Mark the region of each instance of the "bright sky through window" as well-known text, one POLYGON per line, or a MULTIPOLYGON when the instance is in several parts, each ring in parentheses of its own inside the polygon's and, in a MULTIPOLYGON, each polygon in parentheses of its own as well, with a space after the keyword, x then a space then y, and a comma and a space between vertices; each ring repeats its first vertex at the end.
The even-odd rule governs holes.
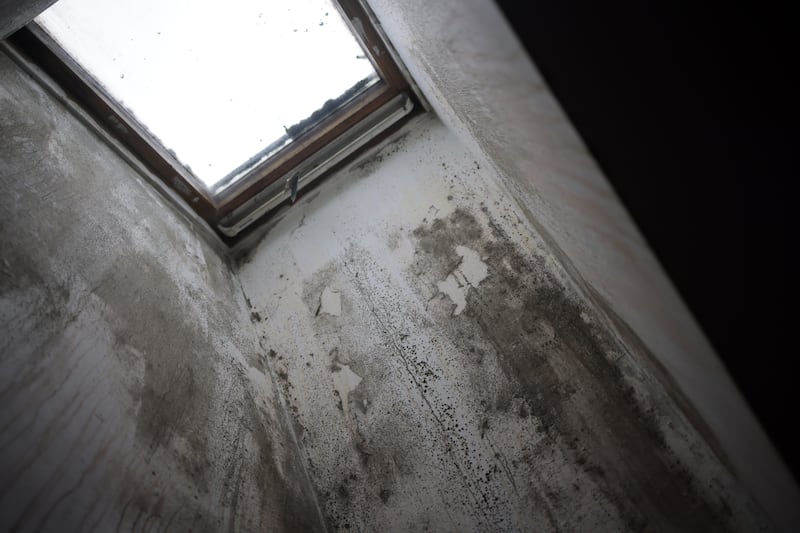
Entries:
POLYGON ((375 81, 378 76, 331 0, 232 0, 224 3, 189 0, 60 0, 35 20, 118 101, 209 188, 266 149, 287 143, 286 131, 323 106, 327 100, 337 98, 364 80, 375 81))

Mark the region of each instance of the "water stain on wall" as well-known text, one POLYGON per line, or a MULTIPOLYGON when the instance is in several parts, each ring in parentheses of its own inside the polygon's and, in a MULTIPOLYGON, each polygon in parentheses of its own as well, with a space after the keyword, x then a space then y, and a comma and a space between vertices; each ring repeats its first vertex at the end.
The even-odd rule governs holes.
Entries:
POLYGON ((275 390, 247 362, 257 360, 257 340, 242 328, 248 317, 238 301, 241 290, 225 260, 198 239, 191 226, 174 214, 124 161, 7 58, 0 53, 0 185, 5 193, 0 198, 0 392, 3 408, 0 412, 0 521, 12 530, 32 531, 157 529, 207 531, 319 530, 318 513, 299 458, 281 418, 275 390))
MULTIPOLYGON (((458 246, 477 250, 490 272, 478 289, 467 292, 464 314, 449 320, 439 319, 463 354, 470 354, 489 346, 492 353, 475 358, 464 357, 466 363, 481 366, 483 356, 496 357, 511 386, 489 403, 498 410, 514 409, 520 417, 535 416, 549 443, 555 443, 568 458, 590 475, 609 499, 615 503, 630 530, 671 529, 698 531, 724 529, 729 526, 724 503, 711 501, 697 488, 690 471, 681 466, 666 444, 656 413, 641 406, 633 389, 607 355, 622 350, 606 332, 584 319, 590 311, 579 304, 545 266, 543 258, 521 254, 498 224, 489 221, 490 231, 486 235, 476 217, 460 208, 448 217, 413 230, 420 252, 414 269, 432 283, 446 278, 459 261, 458 246)), ((545 495, 561 514, 569 512, 571 498, 569 494, 545 495)), ((537 456, 530 455, 531 467, 536 467, 537 456)), ((477 380, 472 384, 478 392, 482 384, 477 380)))
MULTIPOLYGON (((274 491, 290 496, 295 490, 287 484, 287 474, 302 479, 302 472, 289 462, 279 465, 270 430, 251 391, 242 364, 221 357, 215 352, 213 340, 186 316, 184 299, 160 263, 139 256, 120 263, 96 292, 106 303, 117 346, 123 346, 144 358, 144 376, 136 397, 136 438, 149 455, 168 450, 179 466, 181 476, 189 482, 190 491, 174 490, 171 499, 184 500, 185 508, 174 518, 174 525, 190 523, 193 529, 214 531, 225 523, 232 528, 246 529, 276 527, 285 531, 314 529, 316 512, 302 497, 291 497, 285 505, 271 511, 279 523, 261 522, 267 516, 264 512, 253 514, 247 510, 255 496, 261 509, 269 508, 274 491), (133 323, 129 318, 143 302, 157 294, 160 304, 147 313, 134 313, 140 318, 133 323), (235 384, 235 389, 226 392, 221 389, 225 382, 235 384), (218 502, 208 512, 202 503, 210 500, 218 502), (142 287, 140 277, 146 273, 147 287, 142 287), (224 449, 225 457, 213 459, 224 449), (228 516, 223 519, 222 510, 227 510, 228 516)), ((126 491, 123 507, 130 513, 150 514, 156 502, 150 491, 126 491)), ((153 478, 160 473, 154 465, 153 478)))
MULTIPOLYGON (((298 319, 317 354, 294 354, 276 363, 283 371, 282 383, 327 520, 335 530, 375 528, 379 524, 404 524, 411 529, 512 531, 534 529, 664 531, 736 530, 727 489, 704 487, 695 474, 704 458, 686 464, 687 453, 676 453, 671 446, 676 434, 669 434, 674 407, 662 403, 664 396, 647 396, 657 385, 622 367, 616 360, 630 355, 593 309, 570 290, 544 251, 522 245, 507 233, 519 220, 494 220, 486 208, 476 213, 458 207, 447 216, 427 220, 405 234, 414 247, 413 259, 398 271, 391 258, 354 243, 302 283, 302 310, 298 319), (327 287, 336 287, 342 299, 342 314, 316 313, 327 287)), ((387 228, 387 249, 397 238, 397 228, 387 228)))

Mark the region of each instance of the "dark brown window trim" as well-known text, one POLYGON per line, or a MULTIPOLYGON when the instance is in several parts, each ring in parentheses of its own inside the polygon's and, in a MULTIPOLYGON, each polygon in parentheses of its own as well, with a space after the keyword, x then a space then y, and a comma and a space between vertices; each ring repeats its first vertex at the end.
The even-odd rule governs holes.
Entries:
MULTIPOLYGON (((400 94, 406 94, 414 103, 414 111, 326 172, 330 173, 388 135, 423 109, 359 0, 337 0, 338 6, 381 78, 379 82, 361 92, 337 110, 300 135, 275 156, 255 167, 239 180, 216 196, 211 195, 203 184, 192 175, 155 137, 115 100, 108 96, 96 81, 40 28, 34 22, 7 38, 8 42, 51 77, 66 93, 91 114, 108 134, 119 141, 167 186, 171 189, 229 245, 235 244, 240 238, 225 236, 217 225, 221 220, 297 167, 311 156, 331 143, 400 94)), ((268 218, 269 212, 259 218, 259 224, 268 218)))
POLYGON ((370 58, 374 67, 388 85, 399 91, 408 90, 408 82, 393 59, 385 43, 372 23, 371 18, 358 0, 336 0, 341 12, 370 58))
POLYGON ((232 193, 223 192, 220 197, 224 203, 218 208, 218 220, 251 198, 255 194, 278 179, 318 150, 336 138, 399 93, 381 82, 369 89, 336 113, 329 117, 313 128, 309 135, 301 136, 284 149, 278 157, 269 160, 253 169, 251 173, 259 183, 258 187, 251 186, 242 191, 234 187, 232 193))

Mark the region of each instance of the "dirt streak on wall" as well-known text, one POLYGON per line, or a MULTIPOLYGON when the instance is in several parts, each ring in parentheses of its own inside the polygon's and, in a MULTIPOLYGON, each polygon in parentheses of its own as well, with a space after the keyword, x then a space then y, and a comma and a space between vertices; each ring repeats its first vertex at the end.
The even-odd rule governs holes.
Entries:
POLYGON ((321 529, 313 493, 307 482, 302 461, 290 436, 257 339, 252 333, 242 291, 229 265, 118 156, 23 73, 4 54, 0 59, 0 388, 0 528, 19 531, 158 530, 189 531, 288 531, 321 529))
POLYGON ((642 361, 645 354, 633 353, 617 336, 602 309, 580 293, 541 237, 528 225, 515 204, 498 186, 492 171, 473 158, 438 120, 428 119, 366 161, 320 186, 320 194, 286 215, 241 266, 240 278, 258 319, 257 325, 290 407, 309 467, 329 523, 337 530, 526 531, 530 530, 661 531, 757 530, 766 527, 763 516, 642 361))

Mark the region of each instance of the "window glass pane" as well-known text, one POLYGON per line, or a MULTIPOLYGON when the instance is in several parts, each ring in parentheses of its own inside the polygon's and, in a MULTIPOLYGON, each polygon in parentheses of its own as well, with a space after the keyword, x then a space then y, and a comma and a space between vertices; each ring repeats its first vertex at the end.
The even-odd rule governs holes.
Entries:
POLYGON ((376 82, 378 76, 331 0, 233 0, 226 2, 202 2, 187 0, 60 0, 36 19, 57 42, 89 72, 201 181, 211 188, 247 162, 256 163, 291 141, 292 126, 304 121, 328 101, 376 82))

